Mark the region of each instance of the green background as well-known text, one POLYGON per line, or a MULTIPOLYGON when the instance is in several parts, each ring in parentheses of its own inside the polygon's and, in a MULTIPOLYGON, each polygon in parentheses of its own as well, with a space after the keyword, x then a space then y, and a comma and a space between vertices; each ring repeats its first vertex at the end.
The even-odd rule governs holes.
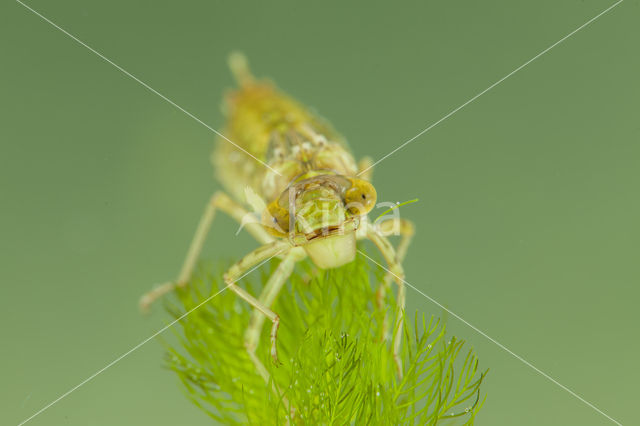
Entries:
MULTIPOLYGON (((640 113, 639 1, 627 0, 376 167, 374 179, 381 201, 421 200, 401 210, 419 229, 406 262, 408 281, 623 424, 637 422, 639 255, 640 113)), ((138 314, 137 298, 154 283, 175 277, 207 198, 218 187, 209 160, 214 134, 17 3, 9 1, 0 6, 1 63, 0 74, 0 241, 2 281, 0 292, 0 424, 17 424, 162 327, 168 318, 158 306, 150 317, 138 314)), ((256 75, 273 77, 284 90, 320 111, 348 138, 356 156, 382 156, 614 3, 607 1, 550 1, 324 2, 320 5, 264 2, 32 1, 29 5, 213 127, 222 128, 221 96, 233 83, 226 67, 226 55, 235 48, 247 52, 256 75)), ((187 401, 174 375, 161 368, 163 350, 152 340, 34 419, 32 425, 206 425, 210 419, 187 401)), ((449 314, 449 330, 468 341, 479 353, 482 367, 492 369, 484 387, 488 398, 477 425, 599 425, 611 422, 449 314)), ((233 237, 234 223, 219 215, 203 256, 213 259, 236 259, 255 245, 247 235, 233 237)), ((441 308, 409 289, 409 312, 443 315, 441 308)))

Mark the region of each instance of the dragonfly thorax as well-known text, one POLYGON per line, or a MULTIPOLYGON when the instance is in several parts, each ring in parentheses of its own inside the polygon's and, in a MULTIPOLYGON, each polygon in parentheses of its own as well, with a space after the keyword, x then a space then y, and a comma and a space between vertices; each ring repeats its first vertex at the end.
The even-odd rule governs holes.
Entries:
POLYGON ((350 262, 355 254, 355 232, 360 222, 360 217, 369 212, 375 203, 376 195, 375 190, 371 184, 362 180, 337 174, 314 174, 310 177, 302 177, 295 180, 276 200, 268 205, 262 222, 274 235, 289 239, 293 246, 303 246, 314 262, 321 268, 335 267, 350 262))

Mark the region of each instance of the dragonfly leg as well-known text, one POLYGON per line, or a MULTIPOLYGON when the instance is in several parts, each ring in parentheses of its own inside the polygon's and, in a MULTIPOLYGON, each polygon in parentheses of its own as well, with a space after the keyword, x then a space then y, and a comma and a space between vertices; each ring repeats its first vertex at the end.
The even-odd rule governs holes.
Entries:
POLYGON ((276 340, 277 342, 277 333, 279 326, 279 316, 266 305, 242 288, 235 284, 247 271, 259 263, 277 255, 291 248, 289 242, 285 240, 279 240, 264 245, 258 248, 247 255, 230 267, 224 275, 224 280, 228 287, 240 297, 251 305, 272 321, 271 338, 271 354, 274 362, 278 362, 276 340))
MULTIPOLYGON (((415 227, 412 221, 399 218, 391 218, 382 222, 377 225, 377 229, 379 233, 386 237, 393 235, 400 235, 401 239, 396 249, 396 258, 399 263, 403 263, 409 245, 415 232, 415 227)), ((386 293, 389 289, 393 280, 393 275, 388 271, 376 292, 376 301, 378 308, 382 309, 384 304, 386 293)), ((385 314, 381 339, 385 338, 388 331, 388 319, 385 314)))
MULTIPOLYGON (((296 249, 291 249, 268 280, 258 299, 264 308, 270 309, 282 288, 293 271, 296 262, 302 258, 296 251, 296 249)), ((256 368, 267 384, 269 380, 269 374, 261 361, 256 355, 256 351, 260 340, 260 336, 265 319, 269 317, 265 314, 263 309, 255 307, 252 313, 249 325, 245 333, 245 347, 256 368)), ((272 347, 271 351, 272 355, 277 352, 274 346, 276 342, 272 339, 272 347)))
MULTIPOLYGON (((277 363, 277 333, 279 325, 279 316, 271 310, 267 303, 258 299, 236 284, 245 274, 257 265, 290 249, 290 244, 284 240, 279 240, 261 246, 245 256, 229 268, 224 275, 224 280, 228 288, 235 292, 238 296, 253 306, 254 310, 260 312, 262 320, 266 317, 272 321, 271 336, 271 355, 277 363)), ((267 283, 261 297, 268 302, 273 300, 290 274, 296 259, 288 253, 267 283), (293 259, 290 270, 288 266, 293 259), (269 294, 264 296, 268 288, 269 294)), ((270 379, 269 373, 255 353, 256 342, 254 347, 250 347, 247 343, 247 333, 248 335, 251 325, 245 334, 245 345, 247 352, 259 375, 268 383, 270 379)), ((274 382, 273 389, 277 396, 282 395, 274 382)), ((282 399, 288 412, 289 410, 288 401, 284 398, 282 399)))
MULTIPOLYGON (((153 302, 167 293, 172 291, 176 286, 181 287, 186 285, 191 276, 193 270, 211 226, 217 210, 220 209, 242 224, 242 219, 248 217, 249 212, 223 192, 217 192, 211 198, 207 205, 198 225, 184 261, 179 275, 176 281, 163 283, 142 296, 139 303, 140 308, 143 312, 147 312, 153 302)), ((248 223, 245 227, 250 234, 254 236, 260 243, 265 244, 274 240, 259 223, 248 223)))
POLYGON ((393 332, 392 352, 396 367, 398 377, 402 378, 403 372, 401 356, 401 344, 402 340, 405 303, 404 271, 401 263, 393 246, 387 238, 375 229, 370 226, 367 231, 367 238, 371 240, 378 248, 384 257, 392 276, 398 287, 396 302, 396 315, 393 332))

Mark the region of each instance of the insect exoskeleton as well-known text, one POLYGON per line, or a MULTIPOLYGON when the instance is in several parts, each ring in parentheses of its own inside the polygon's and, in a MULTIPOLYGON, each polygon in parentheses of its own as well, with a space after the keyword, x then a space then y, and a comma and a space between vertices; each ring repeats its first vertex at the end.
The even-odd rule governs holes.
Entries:
POLYGON ((259 374, 269 383, 269 373, 256 353, 261 331, 266 317, 272 322, 270 354, 277 363, 277 333, 281 318, 270 308, 291 274, 296 263, 308 256, 321 269, 338 267, 352 261, 357 253, 356 240, 368 239, 377 246, 388 265, 389 270, 377 292, 377 303, 382 308, 384 295, 393 280, 398 286, 392 348, 397 367, 398 376, 402 376, 402 365, 399 358, 405 299, 402 262, 413 233, 413 224, 397 217, 372 225, 368 223, 367 214, 376 204, 376 191, 370 182, 372 165, 368 158, 357 163, 342 137, 328 123, 294 100, 276 89, 270 82, 257 80, 250 74, 244 56, 235 54, 230 57, 231 69, 241 87, 227 96, 224 110, 228 118, 224 135, 219 140, 212 158, 217 177, 226 191, 214 194, 207 206, 197 229, 177 280, 156 287, 141 299, 142 309, 147 308, 154 300, 178 286, 183 286, 188 283, 216 211, 221 210, 237 220, 261 244, 229 268, 224 277, 227 287, 255 308, 245 335, 245 347, 259 374), (258 297, 246 292, 236 281, 277 255, 281 260, 258 297), (393 234, 397 229, 401 238, 396 250, 387 237, 393 234), (251 207, 255 213, 250 213, 245 206, 251 207))
POLYGON ((339 267, 354 260, 356 252, 356 232, 360 223, 360 217, 367 214, 376 204, 376 191, 370 183, 354 177, 348 177, 327 171, 314 171, 302 175, 296 179, 273 201, 268 205, 263 214, 263 225, 275 236, 289 239, 293 246, 302 246, 315 264, 322 269, 339 267))

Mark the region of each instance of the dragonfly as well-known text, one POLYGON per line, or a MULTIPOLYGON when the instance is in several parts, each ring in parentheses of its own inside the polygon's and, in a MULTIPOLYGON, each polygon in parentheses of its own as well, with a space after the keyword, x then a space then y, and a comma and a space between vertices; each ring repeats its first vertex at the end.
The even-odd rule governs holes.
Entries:
POLYGON ((225 136, 219 138, 211 158, 218 179, 224 189, 211 197, 200 220, 177 280, 158 285, 140 299, 141 309, 148 310, 153 301, 178 287, 187 286, 217 211, 222 211, 240 223, 260 245, 231 266, 223 276, 227 287, 252 306, 253 310, 244 337, 244 346, 258 373, 268 382, 269 373, 257 354, 259 339, 266 319, 271 320, 270 355, 278 365, 277 338, 281 318, 271 307, 298 263, 309 257, 318 269, 336 268, 355 260, 358 240, 368 239, 378 248, 388 267, 387 273, 376 291, 376 303, 382 309, 393 282, 397 285, 396 312, 393 329, 392 351, 398 377, 402 377, 402 364, 400 356, 405 298, 403 260, 414 232, 414 224, 396 216, 373 223, 366 216, 376 206, 377 194, 372 182, 373 162, 368 156, 356 162, 345 140, 328 122, 280 90, 269 80, 258 80, 250 72, 246 58, 239 52, 229 56, 229 67, 239 87, 226 95, 223 109, 227 117, 225 136), (280 258, 280 262, 268 279, 258 297, 254 296, 236 284, 245 274, 274 257, 280 258), (391 235, 400 235, 397 248, 389 241, 391 235))

